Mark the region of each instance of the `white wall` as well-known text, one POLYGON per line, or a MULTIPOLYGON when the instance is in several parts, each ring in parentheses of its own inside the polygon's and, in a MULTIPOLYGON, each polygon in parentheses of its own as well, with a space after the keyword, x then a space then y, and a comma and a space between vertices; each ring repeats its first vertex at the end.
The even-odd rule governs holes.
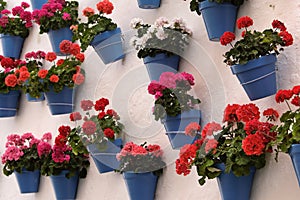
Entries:
MULTIPOLYGON (((216 180, 212 180, 202 187, 198 185, 195 171, 187 177, 176 175, 174 162, 178 155, 178 151, 172 149, 163 131, 163 126, 155 121, 151 113, 154 98, 147 94, 148 75, 142 62, 136 55, 136 51, 126 44, 126 56, 124 60, 105 66, 91 47, 87 50, 84 66, 87 74, 86 81, 77 94, 76 110, 80 110, 79 103, 81 99, 90 99, 95 100, 102 96, 111 99, 112 107, 120 114, 122 122, 126 125, 125 136, 127 141, 131 140, 140 143, 146 141, 159 144, 164 148, 166 161, 168 165, 159 181, 156 196, 156 200, 199 200, 219 200, 220 196, 216 180)), ((138 8, 136 0, 112 0, 115 8, 111 17, 122 28, 126 43, 132 32, 129 27, 130 20, 135 17, 141 17, 145 22, 152 23, 157 17, 164 16, 168 18, 182 17, 193 30, 193 41, 183 58, 179 70, 193 73, 197 81, 193 91, 202 101, 201 108, 203 115, 203 125, 212 120, 221 122, 223 110, 228 103, 249 103, 250 101, 235 77, 224 63, 222 54, 230 48, 208 41, 202 17, 190 12, 188 1, 178 0, 162 0, 161 7, 155 10, 144 10, 138 8)), ((240 9, 239 16, 248 15, 254 19, 254 28, 260 30, 270 27, 273 19, 278 19, 284 22, 294 37, 294 45, 286 49, 278 58, 278 88, 290 88, 294 85, 300 83, 299 54, 300 1, 268 0, 249 0, 240 9)), ((295 200, 299 199, 300 192, 294 171, 289 156, 281 155, 278 163, 274 162, 273 157, 268 158, 268 165, 256 173, 251 200, 295 200)), ((23 94, 17 116, 12 118, 0 119, 0 154, 4 153, 6 136, 12 133, 32 132, 37 136, 49 131, 56 135, 58 127, 63 124, 73 125, 69 120, 68 115, 52 116, 45 102, 39 103, 28 103, 23 94)), ((105 200, 121 200, 129 199, 122 176, 114 173, 99 174, 92 160, 87 178, 80 181, 77 195, 77 199, 84 200, 100 199, 105 200)), ((14 175, 7 177, 0 173, 0 199, 16 199, 20 200, 47 199, 55 199, 49 178, 42 176, 39 193, 20 195, 14 175)), ((35 25, 24 45, 22 58, 25 52, 39 50, 50 51, 51 47, 46 34, 39 35, 37 26, 35 25)), ((277 105, 274 100, 274 95, 254 102, 262 109, 272 106, 282 110, 285 105, 277 105)), ((80 0, 80 11, 87 6, 94 7, 98 0, 80 0)), ((18 4, 21 0, 8 1, 9 9, 18 4)))

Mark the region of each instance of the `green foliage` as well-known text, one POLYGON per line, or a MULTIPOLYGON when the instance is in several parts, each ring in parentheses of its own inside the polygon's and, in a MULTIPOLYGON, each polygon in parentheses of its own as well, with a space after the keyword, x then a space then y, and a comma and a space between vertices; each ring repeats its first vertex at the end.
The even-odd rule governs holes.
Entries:
POLYGON ((0 0, 0 11, 4 10, 6 8, 7 4, 7 2, 3 0, 0 0))
POLYGON ((74 33, 73 37, 73 41, 78 40, 80 41, 82 51, 84 52, 96 36, 106 31, 111 31, 116 29, 117 28, 117 24, 111 21, 113 20, 104 16, 103 17, 103 13, 99 12, 99 14, 96 14, 88 16, 88 21, 79 23, 76 28, 71 29, 74 33))
MULTIPOLYGON (((199 9, 199 4, 204 1, 206 1, 208 0, 192 0, 190 2, 190 9, 192 12, 196 12, 199 15, 201 15, 201 13, 199 9)), ((210 0, 207 1, 214 2, 221 4, 224 3, 230 3, 236 6, 241 6, 244 2, 244 0, 210 0)))

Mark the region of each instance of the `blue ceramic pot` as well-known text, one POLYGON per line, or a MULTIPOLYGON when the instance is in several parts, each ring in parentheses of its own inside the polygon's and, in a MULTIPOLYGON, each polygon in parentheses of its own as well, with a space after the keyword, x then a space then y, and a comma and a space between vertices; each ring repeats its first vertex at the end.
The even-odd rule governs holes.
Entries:
POLYGON ((45 93, 46 98, 48 103, 48 105, 52 115, 68 114, 73 112, 74 106, 74 89, 66 87, 60 92, 58 93, 55 92, 52 87, 50 87, 50 91, 45 93))
POLYGON ((140 199, 147 200, 154 200, 158 178, 158 176, 155 176, 152 172, 142 173, 124 172, 123 175, 129 195, 131 200, 142 200, 140 199))
POLYGON ((3 52, 3 56, 8 57, 10 57, 15 59, 19 59, 20 57, 25 39, 19 36, 8 35, 6 34, 1 34, 0 39, 1 37, 2 48, 3 52))
POLYGON ((119 28, 114 29, 116 30, 110 31, 106 31, 96 36, 91 43, 91 45, 95 50, 98 55, 102 60, 104 64, 108 64, 124 58, 125 56, 123 49, 121 35, 121 29, 119 28))
POLYGON ((114 142, 107 141, 106 145, 107 148, 104 150, 103 151, 99 150, 95 144, 88 145, 87 148, 90 153, 99 172, 100 173, 105 173, 114 171, 114 170, 119 168, 119 162, 116 158, 116 154, 120 152, 121 150, 122 143, 122 139, 119 138, 113 141, 114 142))
POLYGON ((52 48, 53 52, 60 56, 67 55, 62 53, 61 54, 59 46, 60 44, 63 40, 67 40, 72 41, 73 33, 70 29, 70 27, 67 27, 56 30, 49 30, 48 35, 52 48))
POLYGON ((53 188, 55 192, 56 199, 58 200, 75 199, 76 197, 79 179, 79 175, 78 173, 75 175, 69 178, 69 179, 64 176, 70 171, 66 170, 64 170, 58 175, 51 175, 50 177, 53 188))
POLYGON ((248 200, 250 199, 252 186, 253 181, 256 170, 254 167, 250 169, 250 174, 247 176, 242 176, 238 177, 233 174, 232 172, 228 173, 225 173, 225 166, 222 162, 222 164, 216 164, 216 167, 222 170, 223 172, 217 178, 217 180, 222 200, 248 200))
POLYGON ((179 65, 180 58, 181 57, 177 55, 167 56, 166 55, 162 53, 163 54, 158 54, 154 57, 152 57, 148 56, 143 59, 143 61, 147 69, 147 70, 150 80, 157 80, 158 82, 160 75, 164 72, 170 72, 177 73, 179 65))
POLYGON ((0 96, 0 117, 12 117, 16 115, 18 107, 19 107, 19 103, 21 92, 17 90, 13 90, 8 93, 4 94, 1 93, 0 96))
POLYGON ((138 0, 138 4, 139 8, 146 9, 155 9, 160 7, 160 4, 161 0, 138 0))
POLYGON ((289 150, 289 154, 291 158, 293 165, 296 175, 298 182, 299 188, 300 186, 300 144, 292 144, 289 150))
POLYGON ((32 9, 34 10, 39 9, 40 10, 42 8, 43 4, 47 3, 49 1, 47 0, 31 0, 32 9))
POLYGON ((277 90, 275 65, 277 58, 275 54, 270 54, 272 55, 267 55, 250 61, 244 65, 237 65, 231 66, 232 73, 236 75, 247 94, 250 100, 255 100, 259 99, 275 94, 277 90))
POLYGON ((211 2, 207 0, 200 3, 199 4, 199 11, 201 12, 205 25, 208 34, 209 40, 214 41, 219 41, 220 37, 222 36, 224 32, 228 31, 233 32, 235 31, 235 26, 238 8, 238 7, 230 3, 221 3, 211 2))
POLYGON ((191 123, 192 122, 196 122, 200 124, 201 122, 201 112, 200 110, 192 109, 192 110, 184 112, 176 116, 166 116, 166 118, 161 120, 166 130, 166 133, 168 137, 173 149, 178 149, 185 145, 185 144, 189 144, 193 143, 196 137, 194 136, 185 135, 185 127, 191 123))
POLYGON ((23 169, 21 174, 15 171, 14 173, 16 177, 21 194, 22 193, 34 193, 38 192, 39 188, 40 176, 40 170, 30 171, 23 169))

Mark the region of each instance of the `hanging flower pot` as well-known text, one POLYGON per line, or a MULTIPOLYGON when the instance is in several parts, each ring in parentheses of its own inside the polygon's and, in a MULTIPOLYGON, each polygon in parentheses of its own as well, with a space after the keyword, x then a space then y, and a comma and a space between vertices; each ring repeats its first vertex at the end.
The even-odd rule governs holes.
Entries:
POLYGON ((50 176, 52 185, 55 192, 56 199, 75 199, 76 197, 79 179, 79 177, 78 173, 75 175, 69 178, 69 179, 64 176, 70 171, 66 170, 64 170, 58 175, 52 175, 50 176))
POLYGON ((151 80, 159 80, 160 75, 164 72, 166 72, 168 71, 176 73, 178 70, 179 63, 180 59, 180 56, 176 55, 168 56, 167 55, 162 53, 163 54, 158 54, 154 57, 152 57, 148 56, 143 59, 143 61, 146 66, 148 74, 151 80))
POLYGON ((43 4, 47 3, 49 1, 47 0, 31 0, 32 9, 34 10, 38 9, 39 10, 42 8, 43 4))
POLYGON ((293 165, 297 178, 299 186, 300 188, 300 144, 292 144, 289 150, 289 154, 291 158, 293 165))
POLYGON ((199 10, 202 14, 206 29, 208 34, 209 40, 214 41, 219 41, 219 40, 223 33, 227 31, 234 32, 235 28, 235 24, 237 15, 238 7, 230 3, 221 3, 211 2, 207 0, 200 3, 199 4, 199 10))
POLYGON ((223 171, 217 178, 218 185, 219 187, 222 200, 248 200, 250 199, 252 186, 253 181, 256 170, 254 167, 250 169, 250 174, 247 176, 242 176, 238 177, 233 174, 232 172, 228 173, 224 172, 225 168, 225 164, 218 164, 215 166, 223 171))
POLYGON ((34 193, 38 192, 40 179, 40 170, 30 171, 24 169, 23 168, 22 173, 14 172, 18 183, 19 188, 21 193, 34 193))
POLYGON ((8 57, 14 58, 15 59, 19 59, 20 57, 25 39, 23 37, 11 35, 4 34, 0 34, 2 35, 0 36, 2 45, 3 56, 8 57))
POLYGON ((146 9, 155 9, 160 7, 160 4, 161 0, 137 0, 138 2, 138 4, 139 8, 146 9))
POLYGON ((72 112, 74 107, 74 89, 72 88, 64 87, 64 89, 60 92, 58 93, 53 90, 53 87, 50 87, 50 91, 49 91, 45 93, 48 104, 49 107, 52 115, 54 115, 67 114, 72 112))
POLYGON ((87 146, 89 152, 90 152, 96 166, 99 172, 100 173, 104 173, 114 171, 114 170, 119 168, 119 162, 116 158, 116 154, 120 152, 122 144, 122 139, 118 138, 119 139, 115 139, 113 142, 107 141, 104 145, 103 151, 97 148, 97 144, 91 144, 87 146))
POLYGON ((3 93, 0 94, 0 117, 11 117, 16 115, 19 104, 20 96, 21 92, 17 90, 13 90, 5 94, 3 93))
POLYGON ((161 120, 166 130, 166 133, 168 137, 173 149, 177 149, 180 148, 186 144, 191 144, 195 140, 195 136, 186 135, 185 132, 185 127, 191 123, 191 122, 195 122, 200 123, 201 121, 201 112, 200 110, 192 109, 192 110, 184 112, 176 116, 167 116, 163 119, 161 120))
POLYGON ((35 98, 37 97, 32 97, 30 94, 26 93, 26 97, 27 101, 32 102, 38 102, 46 100, 45 99, 44 93, 41 93, 40 97, 35 98))
POLYGON ((49 30, 48 34, 49 40, 50 40, 53 52, 60 56, 64 56, 66 54, 61 53, 60 50, 59 46, 60 44, 63 40, 67 40, 72 41, 73 33, 70 29, 69 27, 65 27, 57 30, 49 30))
POLYGON ((106 31, 96 36, 91 43, 91 45, 95 50, 98 55, 102 60, 104 64, 108 64, 124 58, 125 56, 122 45, 121 33, 121 29, 119 28, 114 29, 116 30, 110 31, 106 31))
POLYGON ((275 64, 277 59, 275 54, 270 54, 270 55, 259 57, 261 58, 255 59, 250 61, 244 65, 235 65, 231 66, 232 73, 236 75, 247 94, 250 100, 255 100, 269 96, 275 94, 277 90, 275 64))
POLYGON ((141 200, 139 199, 148 200, 153 200, 155 197, 156 188, 158 179, 158 176, 154 175, 152 172, 140 173, 128 172, 124 172, 123 175, 129 195, 131 200, 141 200))

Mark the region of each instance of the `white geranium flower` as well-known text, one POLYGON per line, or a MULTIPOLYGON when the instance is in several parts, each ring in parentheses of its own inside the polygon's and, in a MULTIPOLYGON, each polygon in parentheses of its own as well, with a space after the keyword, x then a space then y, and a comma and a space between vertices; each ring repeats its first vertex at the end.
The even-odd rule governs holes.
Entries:
POLYGON ((162 27, 168 24, 169 24, 169 23, 168 19, 164 17, 161 17, 157 19, 154 24, 156 27, 162 27))
POLYGON ((139 18, 133 18, 130 23, 130 27, 133 29, 135 29, 138 24, 143 24, 143 20, 139 18))
POLYGON ((167 38, 168 36, 169 35, 165 33, 164 28, 160 27, 156 29, 158 30, 157 31, 155 35, 156 35, 156 36, 159 40, 163 40, 167 38))

